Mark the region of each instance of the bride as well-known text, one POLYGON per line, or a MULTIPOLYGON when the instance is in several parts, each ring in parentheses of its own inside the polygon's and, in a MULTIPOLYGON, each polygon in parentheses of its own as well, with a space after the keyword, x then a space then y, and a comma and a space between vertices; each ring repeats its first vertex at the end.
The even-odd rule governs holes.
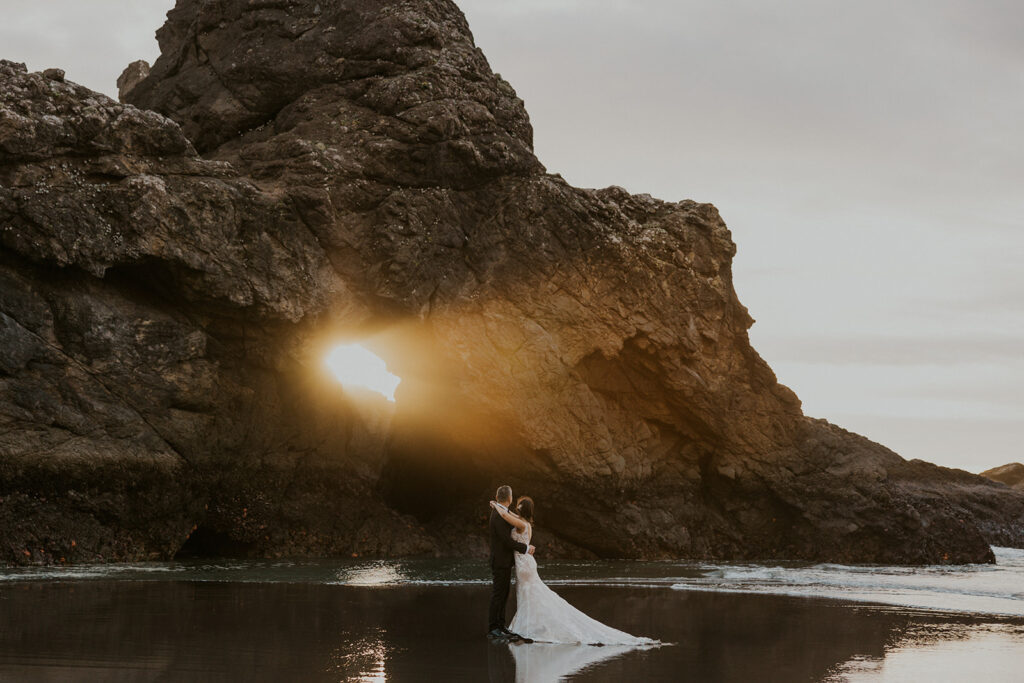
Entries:
MULTIPOLYGON (((661 642, 648 638, 634 636, 606 625, 588 616, 571 605, 546 585, 539 576, 536 561, 532 554, 515 553, 517 611, 509 627, 510 631, 537 642, 588 644, 593 645, 652 645, 661 642)), ((490 504, 513 528, 511 535, 513 539, 528 545, 531 539, 534 504, 529 496, 521 496, 516 503, 517 514, 493 500, 490 504)))

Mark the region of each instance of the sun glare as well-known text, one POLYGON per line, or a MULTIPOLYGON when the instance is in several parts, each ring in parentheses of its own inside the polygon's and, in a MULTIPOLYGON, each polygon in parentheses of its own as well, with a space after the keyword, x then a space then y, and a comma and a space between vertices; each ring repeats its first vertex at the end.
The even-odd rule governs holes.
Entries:
POLYGON ((387 400, 394 402, 394 392, 401 380, 398 376, 388 372, 385 362, 372 352, 357 344, 343 344, 333 348, 325 359, 325 363, 337 379, 344 387, 357 386, 382 394, 387 400))

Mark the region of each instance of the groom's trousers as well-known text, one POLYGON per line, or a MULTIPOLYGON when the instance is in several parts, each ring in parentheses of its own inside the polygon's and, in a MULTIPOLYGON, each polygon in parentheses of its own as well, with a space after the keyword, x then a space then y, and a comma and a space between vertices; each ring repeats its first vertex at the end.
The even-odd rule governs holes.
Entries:
POLYGON ((509 596, 512 571, 512 567, 498 568, 492 568, 492 589, 489 613, 489 620, 488 631, 505 628, 506 623, 505 608, 509 596))

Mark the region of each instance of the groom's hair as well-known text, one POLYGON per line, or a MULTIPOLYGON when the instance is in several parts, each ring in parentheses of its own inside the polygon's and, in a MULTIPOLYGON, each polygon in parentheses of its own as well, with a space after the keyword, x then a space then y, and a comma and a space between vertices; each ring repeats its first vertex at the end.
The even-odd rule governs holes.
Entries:
POLYGON ((512 490, 510 486, 506 485, 501 485, 497 490, 495 496, 496 501, 500 502, 507 501, 511 501, 512 495, 512 490))

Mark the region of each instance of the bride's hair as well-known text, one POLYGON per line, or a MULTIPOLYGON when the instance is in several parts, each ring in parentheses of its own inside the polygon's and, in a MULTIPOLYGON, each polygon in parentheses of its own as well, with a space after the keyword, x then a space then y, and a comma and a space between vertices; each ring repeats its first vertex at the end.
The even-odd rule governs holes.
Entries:
POLYGON ((528 496, 520 496, 517 501, 516 510, 519 516, 531 523, 533 522, 534 504, 533 500, 528 496))

